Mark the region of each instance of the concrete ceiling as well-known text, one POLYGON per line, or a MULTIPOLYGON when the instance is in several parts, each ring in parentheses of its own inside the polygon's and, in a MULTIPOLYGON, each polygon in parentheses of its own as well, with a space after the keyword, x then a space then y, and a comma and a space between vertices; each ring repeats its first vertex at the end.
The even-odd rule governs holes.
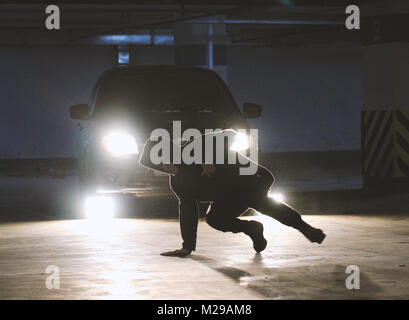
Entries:
POLYGON ((342 0, 286 0, 252 1, 250 6, 246 4, 250 1, 182 1, 163 0, 139 1, 135 4, 129 4, 129 1, 115 1, 115 3, 100 0, 97 4, 85 4, 63 1, 58 3, 61 13, 61 30, 48 31, 45 27, 45 4, 40 5, 21 2, 12 4, 3 1, 0 5, 0 44, 77 43, 87 43, 99 35, 120 34, 135 34, 157 30, 171 32, 174 25, 178 23, 226 23, 226 29, 232 45, 274 46, 279 45, 302 45, 306 43, 340 40, 358 40, 357 33, 347 33, 343 23, 345 16, 345 8, 351 2, 342 0))

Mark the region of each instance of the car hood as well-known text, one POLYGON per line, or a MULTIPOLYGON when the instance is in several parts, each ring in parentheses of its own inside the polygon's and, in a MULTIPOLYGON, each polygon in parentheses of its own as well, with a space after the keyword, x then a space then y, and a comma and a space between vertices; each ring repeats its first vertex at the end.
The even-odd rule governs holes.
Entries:
POLYGON ((128 131, 131 131, 138 136, 144 141, 148 138, 153 130, 160 128, 167 129, 172 136, 173 130, 173 125, 174 121, 181 121, 181 132, 187 129, 193 128, 198 129, 202 134, 207 129, 247 128, 248 128, 248 123, 239 114, 216 112, 171 112, 150 112, 134 114, 119 114, 111 115, 100 118, 98 122, 104 127, 126 127, 128 131))

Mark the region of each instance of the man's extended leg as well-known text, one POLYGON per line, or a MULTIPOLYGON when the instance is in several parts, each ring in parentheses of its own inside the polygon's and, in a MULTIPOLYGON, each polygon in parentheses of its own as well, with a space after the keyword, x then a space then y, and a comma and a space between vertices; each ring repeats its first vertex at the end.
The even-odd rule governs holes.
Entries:
POLYGON ((241 220, 238 217, 248 209, 248 205, 236 202, 238 200, 233 200, 229 201, 218 201, 211 204, 207 212, 206 219, 207 223, 212 227, 220 231, 237 233, 242 232, 248 235, 252 239, 254 248, 256 252, 260 252, 265 249, 267 242, 263 235, 263 225, 256 221, 241 220))
POLYGON ((286 204, 275 201, 271 199, 266 196, 261 198, 258 200, 254 201, 251 205, 252 208, 277 220, 283 224, 294 228, 298 230, 307 238, 312 242, 320 243, 325 239, 325 234, 319 229, 314 228, 303 220, 301 216, 297 211, 286 204))

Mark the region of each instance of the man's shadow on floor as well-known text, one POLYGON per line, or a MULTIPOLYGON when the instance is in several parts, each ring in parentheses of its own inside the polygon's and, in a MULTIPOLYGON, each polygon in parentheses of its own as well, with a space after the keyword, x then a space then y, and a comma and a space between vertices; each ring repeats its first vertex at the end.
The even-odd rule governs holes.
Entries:
MULTIPOLYGON (((276 284, 283 284, 294 281, 285 274, 280 276, 280 268, 263 267, 263 254, 256 253, 251 263, 245 265, 246 269, 252 269, 256 268, 258 274, 253 274, 247 271, 237 267, 229 266, 224 265, 215 259, 200 255, 192 255, 188 257, 193 260, 201 263, 210 268, 235 281, 240 285, 248 279, 254 278, 254 283, 245 286, 264 298, 274 298, 277 294, 284 293, 276 284), (265 275, 265 279, 257 279, 259 277, 265 275), (278 277, 271 278, 272 273, 278 277), (274 289, 268 287, 274 284, 274 289)), ((311 281, 311 292, 315 295, 320 296, 320 299, 337 299, 341 298, 354 299, 369 299, 374 297, 378 293, 384 290, 372 280, 368 275, 360 271, 361 286, 360 290, 347 290, 345 286, 345 281, 348 275, 345 271, 346 266, 335 265, 329 272, 330 276, 326 280, 326 284, 321 287, 314 287, 315 281, 311 281)), ((305 287, 310 282, 306 278, 304 283, 300 283, 300 287, 305 287)), ((304 272, 305 268, 296 267, 300 268, 300 272, 304 272)))
MULTIPOLYGON (((253 276, 252 274, 247 271, 234 267, 230 266, 226 266, 222 264, 216 260, 205 256, 199 255, 192 255, 188 257, 195 261, 199 262, 216 271, 231 279, 240 284, 241 281, 245 278, 249 278, 253 276)), ((259 268, 262 263, 263 256, 258 252, 254 257, 253 262, 248 266, 253 267, 254 264, 259 268)), ((254 290, 259 294, 258 290, 254 290)))

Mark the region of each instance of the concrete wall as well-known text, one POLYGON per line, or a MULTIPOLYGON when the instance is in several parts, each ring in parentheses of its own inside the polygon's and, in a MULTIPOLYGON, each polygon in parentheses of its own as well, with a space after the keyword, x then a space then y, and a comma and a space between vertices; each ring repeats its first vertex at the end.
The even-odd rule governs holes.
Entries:
MULTIPOLYGON (((260 141, 263 151, 307 151, 360 149, 360 112, 362 104, 362 92, 361 51, 360 47, 343 46, 316 46, 305 48, 265 48, 231 47, 227 49, 227 82, 239 104, 247 101, 261 103, 264 107, 264 113, 262 118, 250 122, 260 129, 260 141)), ((76 154, 74 145, 76 128, 76 121, 69 119, 68 106, 87 101, 97 78, 102 71, 115 66, 116 50, 114 46, 46 46, 12 47, 1 46, 0 54, 0 158, 72 157, 76 154)), ((174 47, 137 46, 131 48, 130 64, 172 64, 174 60, 174 47)))
POLYGON ((151 64, 174 64, 174 46, 133 46, 130 50, 130 65, 151 64))
POLYGON ((407 85, 409 78, 409 44, 405 43, 386 43, 384 44, 365 46, 363 49, 363 68, 364 72, 363 81, 363 110, 396 109, 409 109, 409 92, 407 85))
POLYGON ((90 94, 97 78, 102 71, 112 67, 115 63, 115 51, 113 47, 95 46, 50 46, 10 47, 1 46, 0 52, 0 158, 70 157, 75 155, 74 145, 76 128, 76 121, 69 119, 68 108, 72 104, 88 102, 90 94))
POLYGON ((312 46, 297 48, 266 48, 232 47, 228 48, 227 57, 228 70, 227 74, 229 86, 239 104, 248 101, 262 104, 264 108, 263 117, 251 121, 252 126, 259 128, 259 139, 263 151, 274 151, 278 152, 297 151, 351 150, 360 148, 360 113, 362 105, 362 71, 361 46, 341 45, 312 46))

